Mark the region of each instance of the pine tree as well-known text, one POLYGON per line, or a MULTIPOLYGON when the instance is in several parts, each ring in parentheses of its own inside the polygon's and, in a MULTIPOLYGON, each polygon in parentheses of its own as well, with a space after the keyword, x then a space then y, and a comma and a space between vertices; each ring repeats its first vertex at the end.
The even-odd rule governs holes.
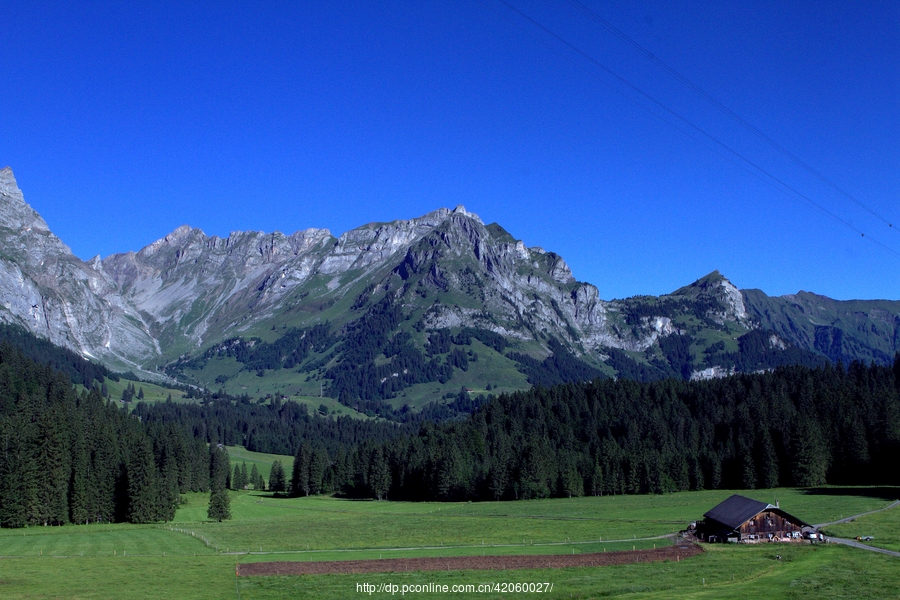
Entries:
POLYGON ((249 477, 249 483, 253 485, 255 490, 261 490, 264 486, 260 487, 259 482, 261 476, 258 470, 256 463, 253 463, 251 471, 249 477))
POLYGON ((391 485, 391 476, 389 466, 381 446, 379 446, 372 452, 369 467, 368 479, 371 490, 376 499, 381 500, 386 497, 391 485))
POLYGON ((20 414, 8 419, 0 419, 0 527, 23 527, 28 523, 29 509, 37 493, 37 469, 29 433, 30 425, 20 414))
POLYGON ((148 523, 160 520, 159 507, 159 482, 151 444, 148 438, 140 432, 134 432, 130 447, 130 453, 127 463, 127 508, 126 519, 132 523, 148 523))
POLYGON ((240 485, 237 489, 245 489, 250 483, 250 479, 248 474, 247 467, 244 461, 241 466, 240 473, 240 485))
POLYGON ((230 509, 230 500, 227 489, 222 489, 211 492, 208 510, 208 518, 220 522, 231 518, 230 509))
POLYGON ((168 428, 162 432, 155 445, 156 449, 155 453, 158 470, 160 475, 159 516, 162 520, 168 521, 174 518, 179 500, 179 467, 176 449, 178 436, 174 429, 168 428))
POLYGON ((227 487, 230 471, 229 459, 227 451, 222 445, 210 445, 210 464, 209 468, 210 478, 210 499, 208 509, 208 519, 219 521, 230 519, 230 498, 227 491, 227 487))
POLYGON ((310 481, 310 468, 312 457, 312 450, 310 446, 307 442, 303 442, 298 448, 294 458, 291 482, 291 494, 295 496, 303 495, 308 496, 311 490, 310 481))
POLYGON ((85 442, 83 430, 80 426, 73 449, 73 464, 69 487, 69 509, 71 522, 78 524, 87 523, 89 518, 89 497, 88 484, 89 458, 85 442))
POLYGON ((280 460, 275 460, 272 465, 268 487, 270 491, 277 493, 286 491, 287 482, 286 479, 286 475, 280 460))
POLYGON ((309 471, 309 479, 310 493, 315 494, 320 494, 324 492, 326 471, 330 465, 330 463, 327 451, 323 445, 319 444, 313 451, 310 462, 309 471))

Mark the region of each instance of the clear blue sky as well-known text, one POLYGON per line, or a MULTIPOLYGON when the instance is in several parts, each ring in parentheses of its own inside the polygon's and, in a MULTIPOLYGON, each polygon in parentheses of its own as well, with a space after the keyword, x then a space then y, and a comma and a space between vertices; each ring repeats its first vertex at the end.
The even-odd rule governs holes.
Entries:
POLYGON ((419 216, 439 207, 463 204, 487 223, 496 221, 525 243, 557 252, 567 260, 577 278, 597 285, 603 298, 667 293, 717 268, 741 288, 759 288, 772 295, 808 290, 838 298, 900 298, 900 3, 819 1, 583 2, 609 24, 827 178, 853 200, 776 151, 572 3, 562 0, 507 0, 536 25, 499 0, 343 2, 51 2, 7 0, 0 30, 0 164, 12 167, 28 201, 80 258, 139 249, 185 223, 221 237, 234 230, 284 231, 324 226, 336 235, 367 222, 419 216), (835 217, 763 181, 771 174, 835 217), (764 175, 717 145, 719 141, 765 170, 764 175))

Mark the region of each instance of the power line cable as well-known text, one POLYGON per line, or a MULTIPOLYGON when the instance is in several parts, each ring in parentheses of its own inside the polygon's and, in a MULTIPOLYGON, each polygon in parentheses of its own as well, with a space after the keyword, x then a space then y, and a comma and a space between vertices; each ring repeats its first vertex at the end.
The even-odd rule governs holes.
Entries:
MULTIPOLYGON (((644 91, 584 51, 578 48, 548 28, 505 0, 497 0, 502 4, 526 20, 639 94, 679 120, 718 146, 739 159, 744 164, 725 158, 757 178, 792 198, 816 209, 827 216, 895 255, 900 256, 900 253, 860 230, 851 223, 845 220, 745 156, 732 148, 644 91), (748 169, 745 165, 750 165, 755 171, 748 169)), ((715 150, 700 139, 626 95, 600 78, 597 74, 585 68, 570 57, 563 54, 532 33, 505 18, 501 13, 497 13, 506 20, 599 81, 607 85, 634 103, 689 137, 709 148, 715 150)))
POLYGON ((660 59, 653 53, 591 9, 578 0, 568 0, 570 4, 581 10, 592 20, 602 26, 635 50, 653 64, 665 71, 683 85, 691 90, 781 154, 884 223, 890 228, 900 233, 898 229, 893 227, 891 221, 884 217, 851 194, 818 170, 813 167, 729 108, 672 67, 660 59))

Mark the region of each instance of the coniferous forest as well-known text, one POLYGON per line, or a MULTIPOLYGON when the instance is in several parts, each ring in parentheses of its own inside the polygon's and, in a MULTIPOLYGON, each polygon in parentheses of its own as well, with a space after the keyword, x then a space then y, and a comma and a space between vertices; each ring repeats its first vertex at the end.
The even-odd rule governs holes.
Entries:
POLYGON ((229 518, 224 486, 234 486, 224 445, 243 445, 252 450, 294 455, 294 463, 273 471, 269 491, 299 495, 336 493, 352 497, 406 500, 485 500, 667 492, 692 489, 739 489, 830 484, 900 484, 900 475, 891 462, 900 452, 900 354, 891 367, 864 364, 780 367, 768 372, 697 382, 669 379, 646 383, 606 379, 536 388, 479 402, 467 398, 463 390, 446 413, 433 407, 402 423, 310 416, 304 406, 277 398, 257 402, 204 393, 200 404, 138 402, 131 412, 100 393, 101 372, 82 369, 60 371, 7 342, 0 345, 0 527, 102 522, 154 522, 172 519, 181 494, 191 491, 211 492, 210 518, 229 518), (79 392, 73 384, 74 373, 88 384, 79 392))
POLYGON ((891 368, 864 364, 783 367, 770 372, 697 382, 671 379, 649 383, 606 380, 534 389, 493 399, 463 422, 423 424, 417 434, 359 447, 335 467, 337 487, 352 495, 409 500, 482 500, 649 493, 718 488, 740 489, 831 484, 900 484, 900 474, 893 464, 900 451, 900 356, 891 368))
POLYGON ((136 523, 168 520, 173 518, 180 492, 207 490, 209 485, 209 458, 205 440, 184 436, 179 429, 169 426, 149 426, 104 398, 96 386, 90 391, 76 392, 69 376, 32 360, 7 342, 0 346, 0 527, 127 521, 136 523))

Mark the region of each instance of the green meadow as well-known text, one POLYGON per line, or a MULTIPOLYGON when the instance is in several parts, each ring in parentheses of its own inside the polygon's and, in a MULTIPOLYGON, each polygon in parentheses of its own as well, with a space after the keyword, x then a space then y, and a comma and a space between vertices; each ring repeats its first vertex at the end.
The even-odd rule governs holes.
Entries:
POLYGON ((252 467, 255 463, 258 470, 263 476, 268 484, 271 471, 271 467, 275 460, 280 460, 283 466, 288 472, 289 477, 293 462, 293 457, 284 455, 255 452, 247 450, 242 446, 227 446, 232 472, 235 466, 239 466, 246 462, 248 473, 252 471, 252 467))
POLYGON ((829 535, 845 538, 852 538, 866 536, 872 536, 873 540, 864 542, 869 545, 895 551, 900 551, 900 518, 897 514, 900 510, 899 508, 857 518, 852 522, 829 526, 822 529, 829 535))
MULTIPOLYGON (((614 596, 656 598, 839 597, 896 597, 900 574, 900 559, 836 545, 709 546, 704 554, 679 562, 640 564, 616 567, 495 571, 474 571, 235 578, 236 563, 276 560, 308 561, 431 556, 602 552, 671 544, 670 533, 681 529, 730 494, 726 491, 687 492, 655 496, 625 496, 483 503, 404 503, 346 500, 324 497, 282 499, 251 491, 231 493, 232 520, 218 523, 206 520, 207 495, 190 493, 172 523, 153 525, 93 525, 0 530, 0 598, 344 598, 357 595, 357 584, 474 584, 490 582, 546 582, 554 585, 547 598, 592 598, 614 596)), ((776 489, 742 493, 775 504, 811 524, 886 507, 900 492, 900 488, 825 488, 818 490, 776 489)), ((882 530, 885 544, 900 530, 900 509, 891 509, 831 529, 858 527, 866 536, 882 530)), ((449 594, 453 597, 500 598, 518 594, 449 594)))

